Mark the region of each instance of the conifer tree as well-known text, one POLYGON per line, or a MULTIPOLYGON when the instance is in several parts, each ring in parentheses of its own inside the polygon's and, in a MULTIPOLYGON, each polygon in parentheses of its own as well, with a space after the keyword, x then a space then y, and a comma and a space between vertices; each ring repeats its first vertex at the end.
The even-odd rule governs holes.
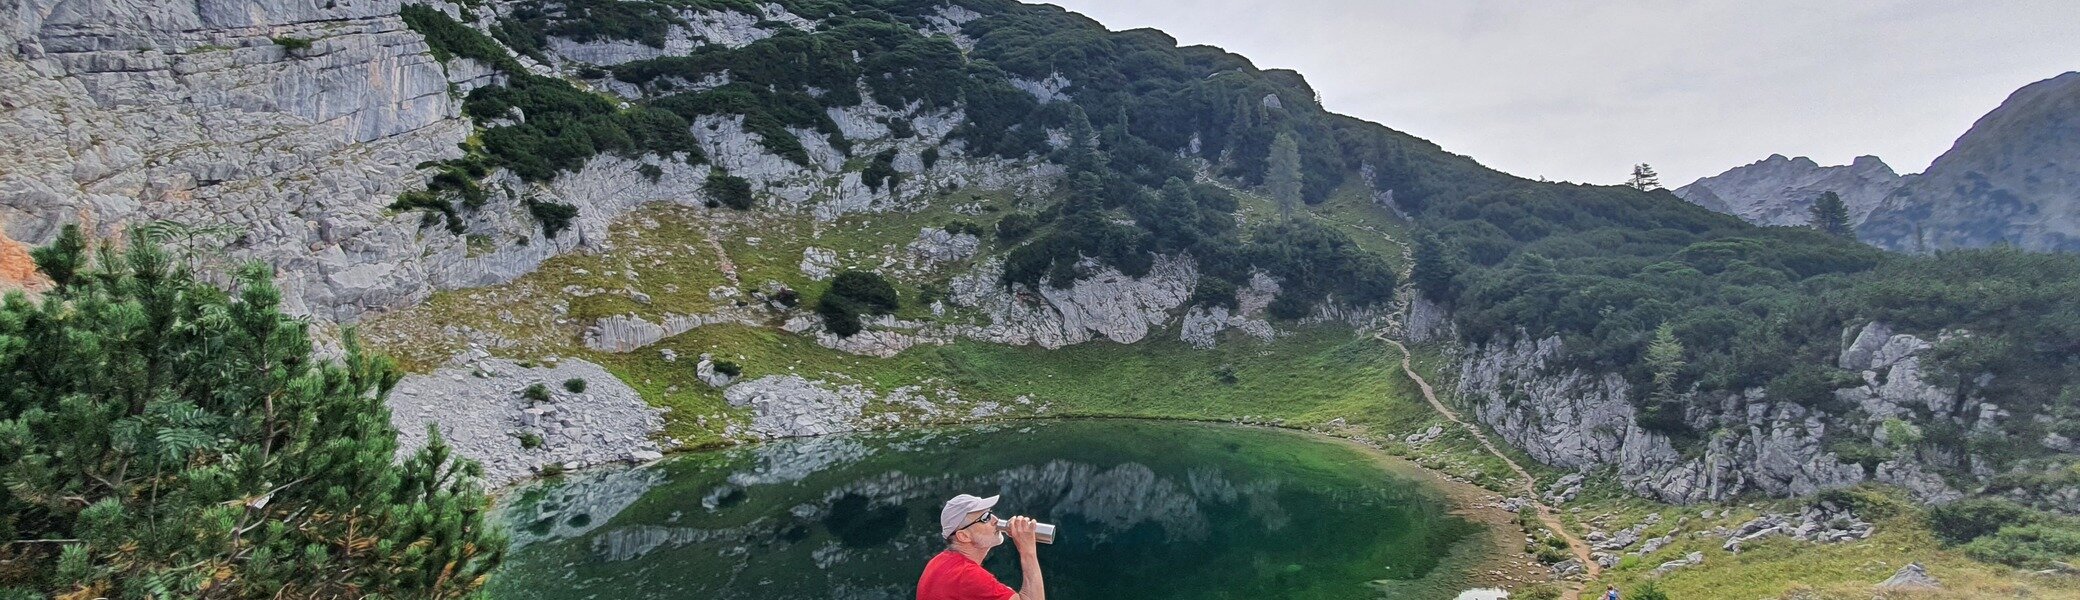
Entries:
POLYGON ((1658 175, 1652 167, 1645 163, 1635 165, 1632 174, 1625 185, 1641 191, 1648 191, 1661 188, 1661 184, 1658 179, 1658 175))
POLYGON ((1683 429, 1683 410, 1680 404, 1676 382, 1682 370, 1687 366, 1684 360, 1685 349, 1675 334, 1671 324, 1663 323, 1656 330, 1646 350, 1644 360, 1652 376, 1653 389, 1649 394, 1649 401, 1639 420, 1641 424, 1655 430, 1667 432, 1683 429))
POLYGON ((1424 297, 1434 302, 1445 302, 1454 296, 1454 279, 1459 275, 1460 267, 1449 254, 1448 250, 1435 235, 1424 233, 1418 238, 1413 254, 1412 280, 1424 297))
POLYGON ((1290 132, 1281 132, 1274 140, 1267 160, 1265 184, 1270 194, 1278 206, 1282 216, 1289 220, 1302 200, 1302 173, 1296 140, 1290 132))
POLYGON ((72 227, 34 256, 56 285, 39 299, 12 292, 0 301, 0 482, 0 535, 16 542, 0 547, 0 596, 19 594, 135 598, 270 598, 457 597, 473 594, 503 555, 504 539, 486 524, 487 498, 480 488, 478 465, 454 459, 439 438, 401 464, 396 461, 396 435, 382 399, 400 378, 388 360, 364 353, 349 330, 341 362, 315 359, 305 323, 282 313, 269 269, 255 265, 239 270, 232 292, 211 287, 137 231, 122 252, 104 244, 89 260, 85 238, 72 227))
POLYGON ((1837 193, 1828 190, 1820 196, 1808 210, 1811 217, 1810 226, 1827 234, 1848 239, 1855 239, 1848 209, 1837 193))

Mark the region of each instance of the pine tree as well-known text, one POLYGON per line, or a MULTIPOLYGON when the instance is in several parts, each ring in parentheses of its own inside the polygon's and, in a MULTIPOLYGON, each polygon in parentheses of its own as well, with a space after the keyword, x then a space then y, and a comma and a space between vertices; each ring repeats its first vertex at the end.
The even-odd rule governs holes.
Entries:
POLYGON ((1071 104, 1069 110, 1069 116, 1066 128, 1069 143, 1059 151, 1063 154, 1060 161, 1067 167, 1071 175, 1086 173, 1104 173, 1108 167, 1106 158, 1098 149, 1098 135, 1084 110, 1078 106, 1071 104))
POLYGON ((1850 216, 1846 205, 1834 191, 1827 191, 1820 196, 1808 210, 1811 217, 1810 226, 1827 234, 1848 239, 1854 239, 1854 233, 1850 221, 1850 216))
POLYGON ((1686 364, 1683 358, 1685 350, 1680 341, 1675 337, 1672 324, 1664 323, 1656 329, 1655 336, 1648 346, 1646 353, 1646 361, 1654 378, 1654 395, 1657 400, 1673 400, 1676 394, 1675 379, 1686 364))
POLYGON ((1661 188, 1661 184, 1658 179, 1658 175, 1651 166, 1645 163, 1635 165, 1632 174, 1625 185, 1641 191, 1648 191, 1661 188))
POLYGON ((1672 324, 1665 323, 1658 327, 1645 352, 1645 362, 1653 378, 1649 401, 1639 422, 1651 429, 1668 432, 1684 428, 1682 408, 1679 401, 1676 384, 1681 372, 1686 366, 1684 359, 1685 349, 1674 333, 1672 324))
POLYGON ((1278 205, 1281 215, 1289 220, 1302 201, 1302 175, 1296 140, 1290 132, 1282 132, 1274 139, 1266 164, 1265 185, 1273 199, 1278 205))
POLYGON ((1429 300, 1442 303, 1450 300, 1454 295, 1454 281, 1460 270, 1460 266, 1449 254, 1442 241, 1434 235, 1426 233, 1419 237, 1413 252, 1414 263, 1411 276, 1418 290, 1429 300))
POLYGON ((20 593, 137 598, 400 597, 448 598, 472 594, 503 555, 504 539, 485 524, 488 498, 481 492, 476 464, 455 460, 438 438, 403 464, 395 463, 396 435, 382 400, 399 377, 389 360, 365 354, 349 330, 342 362, 314 359, 306 323, 279 312, 280 293, 264 266, 242 268, 230 293, 210 286, 136 230, 122 252, 104 244, 89 261, 84 237, 70 228, 34 258, 57 285, 37 300, 13 292, 0 301, 0 476, 0 533, 22 541, 0 550, 12 566, 0 571, 0 597, 20 593))

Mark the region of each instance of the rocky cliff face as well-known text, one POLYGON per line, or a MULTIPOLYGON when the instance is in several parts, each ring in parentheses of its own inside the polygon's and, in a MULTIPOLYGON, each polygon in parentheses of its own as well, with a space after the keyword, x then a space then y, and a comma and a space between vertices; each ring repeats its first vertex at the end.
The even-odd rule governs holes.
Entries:
MULTIPOLYGON (((0 249, 47 243, 65 224, 80 223, 107 237, 134 225, 157 221, 176 223, 174 240, 222 260, 261 260, 276 267, 289 309, 332 322, 417 304, 436 290, 498 283, 526 274, 557 253, 604 247, 606 223, 645 201, 701 204, 708 166, 687 166, 673 157, 601 157, 547 184, 527 184, 508 174, 494 174, 485 188, 495 191, 485 207, 468 213, 464 236, 422 226, 421 215, 388 209, 400 193, 425 186, 416 164, 455 157, 473 125, 459 115, 460 95, 500 79, 489 69, 463 58, 442 64, 429 55, 423 38, 402 24, 397 0, 252 3, 218 0, 170 4, 132 0, 0 0, 0 87, 10 91, 0 102, 0 165, 0 249), (528 199, 564 203, 579 209, 570 231, 548 239, 525 208, 528 199)), ((749 180, 776 207, 830 219, 847 213, 899 209, 923 193, 952 186, 1044 193, 1060 169, 1043 163, 969 158, 945 137, 964 119, 959 110, 932 112, 870 104, 829 111, 858 153, 895 149, 905 184, 871 190, 823 134, 795 131, 815 163, 807 170, 767 151, 736 117, 703 117, 692 130, 710 160, 749 180), (915 135, 895 140, 887 122, 906 119, 915 135), (942 145, 942 159, 926 170, 919 154, 942 145)), ((761 15, 694 11, 673 34, 682 45, 741 45, 783 27, 814 25, 769 5, 761 15)), ((607 63, 638 58, 616 44, 578 44, 564 40, 553 45, 555 65, 525 64, 545 74, 589 59, 607 63)))
POLYGON ((1712 210, 1733 215, 1754 224, 1772 226, 1803 226, 1810 222, 1809 208, 1825 192, 1837 192, 1848 207, 1852 225, 1860 222, 1902 183, 1900 176, 1874 155, 1859 157, 1850 165, 1822 167, 1807 157, 1789 158, 1773 154, 1766 159, 1691 183, 1673 191, 1678 197, 1712 210))
POLYGON ((1981 419, 1998 418, 1999 408, 1959 411, 1956 393, 1933 385, 1920 366, 1921 354, 1932 346, 1914 335, 1894 333, 1883 323, 1873 323, 1856 333, 1842 353, 1838 366, 1862 374, 1866 384, 1836 391, 1837 397, 1857 407, 1846 414, 1829 414, 1792 403, 1771 400, 1759 389, 1715 397, 1691 396, 1690 425, 1707 438, 1681 448, 1670 438, 1637 425, 1628 382, 1616 374, 1596 374, 1556 365, 1562 343, 1557 339, 1501 341, 1467 350, 1460 365, 1458 392, 1473 404, 1476 416, 1511 443, 1545 464, 1578 469, 1614 467, 1621 481, 1634 492, 1671 502, 1725 501, 1750 490, 1775 495, 1799 495, 1871 481, 1900 485, 1927 501, 1948 501, 1961 495, 1935 471, 1953 472, 1962 466, 1958 458, 1921 450, 1910 441, 1887 438, 1903 415, 1920 415, 1953 420, 1967 428, 1981 419), (1876 446, 1889 457, 1868 465, 1841 457, 1832 443, 1843 440, 1876 446))
POLYGON ((0 4, 0 87, 9 90, 0 104, 0 165, 0 226, 9 238, 34 245, 52 240, 62 224, 81 223, 114 235, 130 224, 163 219, 214 231, 193 243, 275 264, 292 307, 334 318, 415 302, 429 293, 439 258, 463 253, 460 239, 444 243, 422 240, 414 216, 391 215, 384 207, 392 197, 421 181, 410 165, 455 154, 469 126, 455 117, 459 103, 452 94, 490 81, 486 71, 464 62, 445 69, 428 55, 422 38, 402 25, 396 1, 258 3, 209 0, 195 2, 11 0, 0 4), (294 50, 275 39, 308 40, 309 48, 294 50))
POLYGON ((1916 176, 1874 210, 1857 232, 1862 239, 1893 250, 1918 251, 2008 244, 2026 250, 2080 252, 2080 72, 2071 72, 2021 88, 1980 120, 1922 174, 1916 176))

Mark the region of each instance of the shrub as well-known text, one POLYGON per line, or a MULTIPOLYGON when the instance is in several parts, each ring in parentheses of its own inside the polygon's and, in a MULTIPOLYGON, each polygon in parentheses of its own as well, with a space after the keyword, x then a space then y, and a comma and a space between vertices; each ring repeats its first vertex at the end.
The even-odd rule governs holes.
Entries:
POLYGON ((1928 512, 1927 519, 1931 528, 1938 538, 1949 545, 1963 544, 1998 531, 2004 526, 2022 523, 2032 512, 2027 508, 2008 500, 1996 498, 1973 498, 1935 507, 1928 512))
POLYGON ((1002 240, 1009 241, 1017 241, 1032 232, 1036 225, 1032 215, 1020 212, 1014 212, 1000 219, 996 227, 997 237, 1002 240))
POLYGON ((422 218, 421 226, 427 226, 444 221, 448 231, 459 235, 465 231, 465 226, 453 204, 426 190, 418 190, 403 193, 388 208, 392 210, 403 211, 422 210, 427 211, 422 218))
POLYGON ((530 199, 526 202, 530 214, 541 223, 545 236, 552 239, 560 232, 568 228, 572 219, 577 215, 578 209, 573 205, 530 199))
POLYGON ((1814 497, 1813 504, 1817 505, 1821 502, 1831 502, 1840 507, 1847 508, 1863 519, 1877 521, 1890 518, 1900 513, 1902 507, 1898 501, 1877 491, 1863 488, 1848 488, 1822 491, 1814 497))
POLYGON ((523 398, 532 401, 539 402, 550 401, 551 395, 547 387, 539 382, 526 387, 522 394, 523 398))
POLYGON ((1623 597, 1632 600, 1668 600, 1667 594, 1658 588, 1658 583, 1651 581, 1647 581, 1628 594, 1624 594, 1623 597))
POLYGON ((543 444, 543 439, 540 435, 533 433, 524 433, 519 436, 520 445, 523 449, 530 450, 540 448, 543 444))
POLYGON ((750 183, 744 178, 730 175, 718 169, 711 172, 703 186, 703 191, 709 195, 710 201, 737 210, 748 210, 754 204, 750 183))
POLYGON ((933 168, 941 158, 940 150, 936 145, 925 149, 920 154, 920 159, 924 168, 929 169, 933 168))
POLYGON ((712 367, 713 371, 719 374, 734 378, 742 374, 741 366, 731 361, 725 360, 713 361, 712 367))
POLYGON ((1961 547, 1967 555, 1982 560, 2026 568, 2043 568, 2055 561, 2069 563, 2080 556, 2080 528, 2071 523, 2038 523, 2002 526, 1992 535, 1983 536, 1961 547))
POLYGON ((562 476, 565 472, 565 467, 560 463, 553 462, 541 465, 539 472, 540 476, 547 478, 562 476))
POLYGON ((661 179, 663 172, 661 168, 655 165, 646 163, 641 165, 637 168, 638 172, 648 181, 652 183, 656 183, 661 179))
POLYGON ((284 313, 272 270, 254 263, 231 274, 194 272, 187 261, 166 252, 143 228, 128 231, 129 246, 92 248, 77 227, 67 225, 54 243, 31 252, 37 268, 52 276, 54 287, 33 298, 14 293, 0 304, 0 329, 11 342, 0 346, 8 399, 0 404, 0 428, 6 440, 0 470, 9 491, 0 494, 0 529, 9 541, 0 597, 469 598, 503 558, 507 542, 485 518, 493 507, 479 484, 480 466, 458 459, 436 431, 423 449, 398 457, 397 432, 384 415, 383 400, 399 376, 389 359, 365 352, 349 328, 336 358, 314 354, 309 322, 284 313))
POLYGON ((400 15, 408 27, 421 34, 426 40, 431 54, 438 60, 444 63, 458 57, 473 59, 512 74, 527 73, 495 40, 472 28, 455 20, 440 10, 423 4, 407 4, 401 7, 400 15))
POLYGON ((900 173, 893 167, 893 161, 896 155, 896 150, 892 148, 875 155, 862 173, 862 180, 870 189, 878 192, 885 186, 893 188, 900 180, 900 173))
POLYGON ((840 273, 833 279, 828 289, 818 302, 817 313, 825 319, 826 325, 832 332, 842 337, 848 337, 862 330, 859 314, 889 314, 898 308, 898 298, 894 288, 888 281, 874 273, 848 270, 840 273))
POLYGON ((271 38, 273 42, 282 47, 291 54, 299 53, 307 50, 312 47, 312 39, 284 36, 271 38))
POLYGON ((1191 295, 1186 302, 1186 306, 1204 306, 1210 308, 1216 306, 1223 306, 1232 311, 1238 309, 1237 288, 1234 284, 1226 280, 1212 277, 1201 276, 1198 280, 1191 295))
POLYGON ((584 393, 588 387, 588 383, 585 379, 579 378, 570 378, 563 383, 563 387, 571 393, 584 393))

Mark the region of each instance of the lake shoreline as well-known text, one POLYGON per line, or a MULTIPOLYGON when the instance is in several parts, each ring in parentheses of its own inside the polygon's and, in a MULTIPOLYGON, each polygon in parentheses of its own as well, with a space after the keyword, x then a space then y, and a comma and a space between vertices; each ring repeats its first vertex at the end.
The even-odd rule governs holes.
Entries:
POLYGON ((770 442, 813 439, 867 433, 896 433, 943 427, 1010 425, 1027 422, 1096 421, 1137 421, 1218 425, 1270 431, 1335 443, 1367 458, 1372 465, 1384 473, 1420 481, 1435 490, 1448 502, 1452 515, 1480 525, 1480 534, 1455 546, 1446 561, 1452 571, 1462 574, 1464 582, 1453 582, 1465 588, 1512 588, 1551 580, 1550 569, 1524 551, 1523 532, 1516 522, 1516 515, 1501 508, 1505 495, 1386 451, 1367 439, 1314 429, 1235 419, 1094 415, 1051 415, 1022 417, 918 422, 815 436, 801 436, 673 449, 664 458, 641 463, 599 464, 552 477, 532 476, 514 481, 490 491, 494 502, 504 502, 515 491, 564 477, 614 469, 639 468, 689 454, 747 448, 770 442))

